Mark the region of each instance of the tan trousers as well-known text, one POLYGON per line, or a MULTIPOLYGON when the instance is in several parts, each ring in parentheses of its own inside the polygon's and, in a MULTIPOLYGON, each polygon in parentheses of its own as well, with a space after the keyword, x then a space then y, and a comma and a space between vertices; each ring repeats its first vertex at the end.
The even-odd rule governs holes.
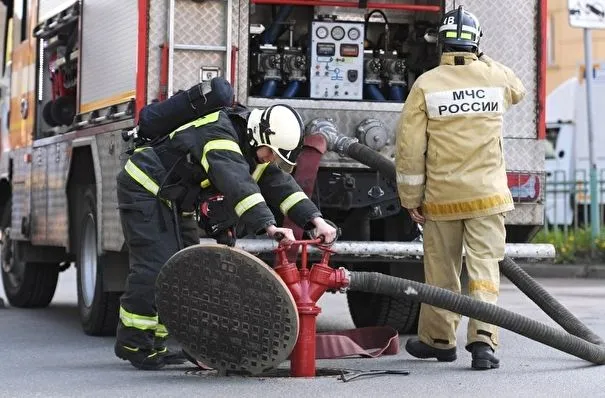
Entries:
MULTIPOLYGON (((460 278, 462 262, 462 247, 466 252, 466 264, 469 277, 469 295, 475 299, 494 304, 498 301, 500 275, 498 262, 504 258, 506 232, 502 213, 490 216, 463 220, 447 221, 426 221, 424 228, 424 266, 426 283, 459 293, 461 292, 460 278)), ((456 346, 456 332, 461 316, 446 310, 422 304, 419 321, 418 335, 421 341, 435 348, 448 349, 456 346)), ((495 349, 498 344, 498 330, 496 326, 470 319, 467 334, 467 345, 476 342, 485 342, 495 349)))

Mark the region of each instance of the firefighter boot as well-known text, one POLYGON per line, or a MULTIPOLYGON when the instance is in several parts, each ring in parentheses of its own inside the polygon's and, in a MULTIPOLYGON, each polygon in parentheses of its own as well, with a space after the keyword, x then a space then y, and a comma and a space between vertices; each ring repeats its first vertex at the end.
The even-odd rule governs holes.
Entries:
POLYGON ((456 348, 444 349, 440 349, 432 347, 425 343, 421 341, 416 336, 407 340, 405 347, 406 351, 414 357, 423 359, 434 358, 441 362, 451 362, 457 360, 456 348))
POLYGON ((143 370, 157 370, 162 368, 165 364, 164 360, 155 349, 152 350, 133 347, 116 342, 114 349, 115 355, 120 359, 129 361, 136 368, 143 370))
POLYGON ((475 342, 470 344, 466 347, 467 351, 472 352, 472 359, 471 368, 479 370, 487 370, 492 369, 499 368, 499 359, 493 355, 494 351, 488 344, 481 342, 475 342))
POLYGON ((154 345, 156 351, 166 365, 179 365, 185 363, 188 359, 184 354, 182 350, 170 350, 167 346, 166 342, 168 338, 160 338, 156 337, 154 345))

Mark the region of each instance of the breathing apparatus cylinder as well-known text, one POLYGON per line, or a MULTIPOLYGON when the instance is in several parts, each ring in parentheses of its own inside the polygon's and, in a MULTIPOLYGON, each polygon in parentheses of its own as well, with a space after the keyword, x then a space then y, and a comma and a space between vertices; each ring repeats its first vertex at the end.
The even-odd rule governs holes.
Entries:
POLYGON ((189 122, 223 107, 230 106, 233 101, 233 88, 228 81, 220 77, 216 77, 211 80, 197 84, 185 91, 181 91, 166 100, 149 104, 143 107, 139 113, 138 136, 149 140, 169 134, 177 128, 189 122))

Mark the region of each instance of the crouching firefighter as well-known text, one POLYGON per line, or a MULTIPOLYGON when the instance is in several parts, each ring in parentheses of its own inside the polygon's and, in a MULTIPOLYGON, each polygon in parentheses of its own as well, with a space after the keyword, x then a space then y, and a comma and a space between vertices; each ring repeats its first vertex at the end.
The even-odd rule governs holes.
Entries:
MULTIPOLYGON (((460 293, 461 289, 460 279, 463 247, 466 253, 470 295, 475 299, 495 304, 499 294, 499 261, 503 259, 505 251, 505 229, 504 214, 514 208, 508 185, 502 143, 502 124, 505 111, 523 99, 525 90, 521 82, 510 69, 479 53, 478 49, 481 31, 477 18, 461 7, 445 14, 439 30, 439 43, 443 52, 440 66, 421 75, 411 89, 398 127, 396 160, 398 189, 401 202, 415 222, 424 224, 424 266, 426 283, 460 293)), ((456 361, 456 332, 460 319, 460 315, 422 303, 417 337, 407 340, 405 348, 412 356, 420 358, 435 358, 439 361, 456 361)), ((499 361, 493 354, 498 345, 498 329, 494 326, 471 318, 468 324, 466 349, 472 353, 471 367, 475 369, 491 369, 499 367, 499 361)))
MULTIPOLYGON (((211 220, 219 207, 216 198, 221 198, 222 206, 238 223, 238 231, 242 225, 249 234, 266 234, 272 238, 281 237, 286 245, 295 239, 292 229, 278 227, 270 207, 280 210, 303 229, 312 230, 330 244, 336 237, 336 229, 323 219, 318 209, 304 193, 290 174, 302 146, 304 126, 301 118, 295 110, 285 105, 274 105, 264 110, 250 110, 242 106, 227 108, 208 114, 178 128, 152 146, 137 148, 117 177, 117 193, 122 225, 129 252, 130 272, 121 302, 115 354, 140 369, 158 369, 168 364, 183 363, 183 353, 171 353, 166 348, 167 332, 157 314, 154 299, 154 284, 160 268, 179 248, 179 236, 175 236, 175 213, 180 225, 186 227, 182 233, 183 246, 199 243, 199 238, 194 233, 193 218, 181 215, 193 212, 198 198, 203 198, 202 212, 209 206, 211 220)), ((211 225, 217 236, 226 230, 233 231, 230 215, 225 213, 220 221, 211 225)), ((233 244, 233 239, 224 243, 233 244)))

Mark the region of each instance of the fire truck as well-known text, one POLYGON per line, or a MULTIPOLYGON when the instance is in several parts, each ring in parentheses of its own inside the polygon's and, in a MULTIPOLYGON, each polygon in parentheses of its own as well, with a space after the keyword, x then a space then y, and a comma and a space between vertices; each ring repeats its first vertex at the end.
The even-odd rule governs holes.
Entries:
MULTIPOLYGON (((234 86, 235 100, 249 107, 266 107, 279 101, 298 109, 309 129, 325 126, 358 140, 388 159, 394 159, 394 130, 409 89, 417 77, 440 63, 436 35, 442 13, 460 5, 458 0, 134 0, 3 0, 2 14, 4 59, 1 84, 0 225, 2 235, 1 266, 3 285, 10 303, 17 307, 45 307, 51 302, 60 272, 73 265, 77 268, 77 296, 82 327, 86 334, 99 335, 114 333, 120 297, 128 271, 128 259, 117 208, 116 176, 126 160, 129 146, 121 134, 137 125, 137 114, 144 105, 168 98, 176 92, 221 75, 234 86)), ((543 223, 544 123, 546 0, 466 1, 462 5, 477 15, 484 28, 481 50, 512 68, 520 76, 529 94, 505 116, 504 145, 510 188, 517 206, 506 218, 508 243, 527 242, 543 223)), ((421 255, 364 255, 360 248, 384 247, 387 252, 398 244, 420 240, 419 229, 400 206, 395 183, 374 170, 332 150, 322 156, 312 197, 326 217, 343 228, 342 244, 350 243, 352 249, 337 260, 354 270, 372 270, 422 281, 421 255)), ((351 316, 357 326, 391 325, 402 332, 414 331, 419 303, 373 294, 350 292, 347 297, 351 316)))

